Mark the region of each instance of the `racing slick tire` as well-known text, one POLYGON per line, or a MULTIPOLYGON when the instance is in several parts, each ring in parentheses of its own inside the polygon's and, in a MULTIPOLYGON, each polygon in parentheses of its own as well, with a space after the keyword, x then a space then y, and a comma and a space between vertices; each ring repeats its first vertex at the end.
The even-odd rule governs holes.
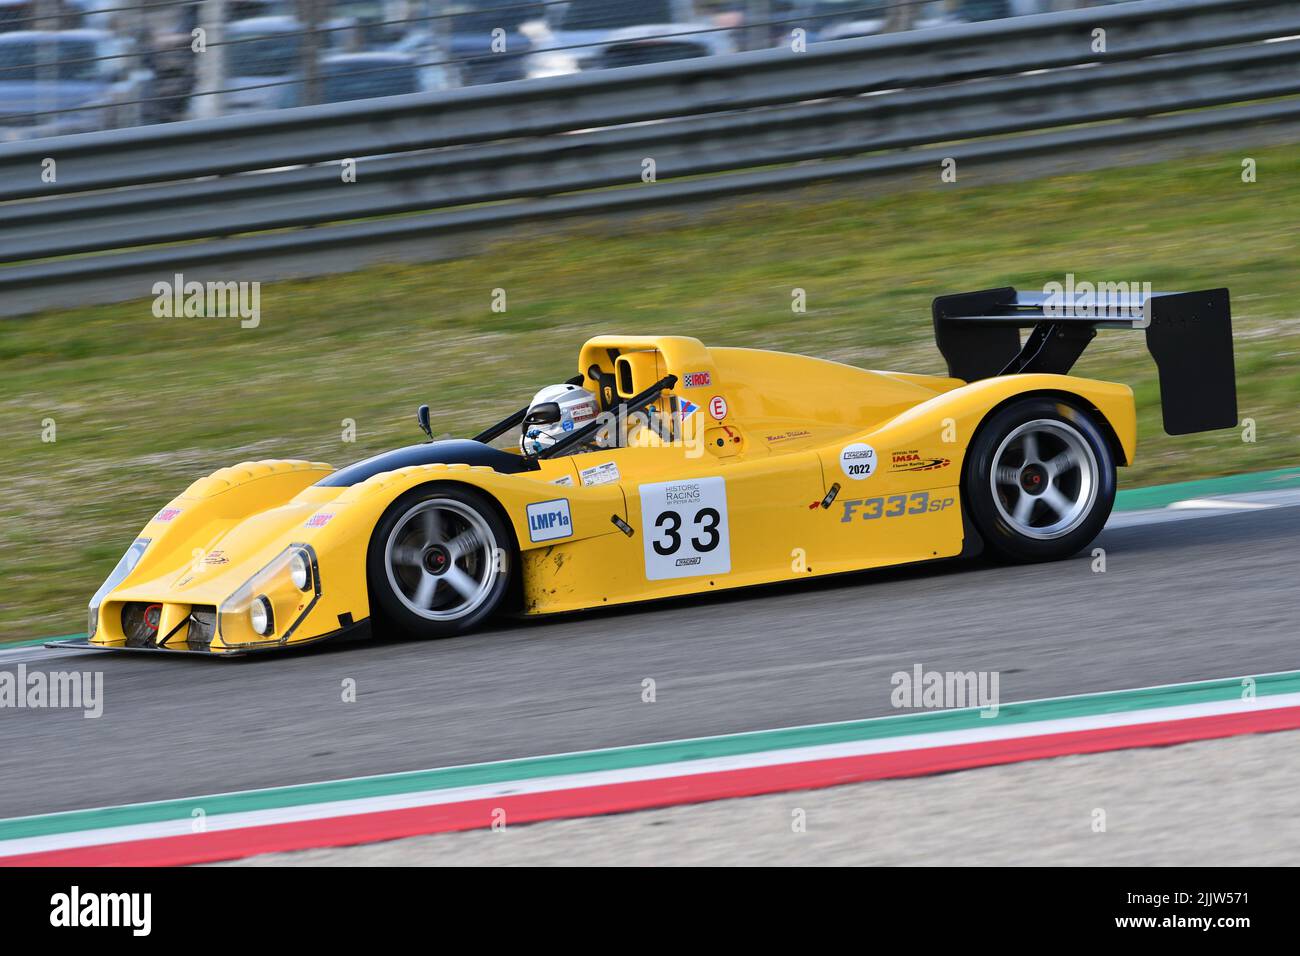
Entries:
POLYGON ((380 627, 387 625, 410 637, 423 639, 455 636, 480 624, 497 609, 510 589, 514 547, 512 532, 489 497, 474 489, 450 483, 417 487, 397 498, 384 513, 373 532, 367 555, 367 570, 372 614, 380 627))
POLYGON ((973 522, 992 554, 1017 563, 1063 559, 1077 553, 1099 534, 1112 510, 1116 489, 1116 467, 1110 444, 1091 413, 1062 399, 1042 396, 1017 399, 994 413, 980 427, 966 457, 962 479, 963 494, 973 522))

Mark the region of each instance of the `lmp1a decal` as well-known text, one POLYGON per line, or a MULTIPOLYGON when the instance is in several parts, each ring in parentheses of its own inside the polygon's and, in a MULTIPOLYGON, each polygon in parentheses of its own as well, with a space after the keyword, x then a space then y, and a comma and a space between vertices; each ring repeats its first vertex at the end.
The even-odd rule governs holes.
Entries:
POLYGON ((879 518, 892 518, 917 515, 945 510, 956 502, 954 497, 932 497, 929 492, 922 491, 910 494, 903 494, 865 499, 849 499, 841 502, 843 510, 840 521, 845 524, 855 519, 868 520, 879 518))
POLYGON ((566 498, 527 504, 527 512, 530 540, 534 542, 540 542, 572 536, 572 527, 569 502, 566 498))
POLYGON ((725 574, 730 571, 729 535, 725 480, 720 477, 639 485, 641 504, 646 577, 649 581, 691 576, 725 574))

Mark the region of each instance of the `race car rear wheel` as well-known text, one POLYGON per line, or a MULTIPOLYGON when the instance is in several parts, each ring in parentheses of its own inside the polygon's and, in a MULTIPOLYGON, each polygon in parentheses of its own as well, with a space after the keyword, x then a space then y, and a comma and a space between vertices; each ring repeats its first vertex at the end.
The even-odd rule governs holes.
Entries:
POLYGON ((428 638, 451 636, 463 632, 483 621, 499 606, 509 587, 510 572, 509 549, 514 539, 494 505, 478 491, 453 485, 416 488, 397 499, 383 515, 373 534, 368 555, 368 573, 372 604, 384 621, 411 637, 428 638))
POLYGON ((1108 440, 1090 413, 1063 400, 1046 397, 1019 399, 998 411, 982 425, 969 451, 963 476, 965 497, 973 521, 991 551, 1009 560, 1029 562, 1069 557, 1091 542, 1104 526, 1113 505, 1116 485, 1115 462, 1108 440))

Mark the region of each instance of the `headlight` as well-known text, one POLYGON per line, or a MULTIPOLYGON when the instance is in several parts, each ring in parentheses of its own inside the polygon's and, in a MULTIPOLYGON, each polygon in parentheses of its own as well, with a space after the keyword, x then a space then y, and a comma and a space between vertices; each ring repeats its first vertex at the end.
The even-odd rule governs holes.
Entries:
POLYGON ((143 555, 151 539, 139 538, 134 541, 90 601, 88 611, 87 638, 92 638, 96 634, 99 607, 105 596, 119 586, 134 569, 143 555))
POLYGON ((264 596, 258 596, 249 607, 249 618, 250 624, 254 631, 263 636, 268 636, 273 633, 274 628, 273 611, 269 599, 264 596))
POLYGON ((292 556, 289 567, 290 577, 295 586, 304 591, 308 590, 312 581, 309 557, 305 552, 297 551, 292 556))
POLYGON ((232 646, 243 644, 264 644, 271 640, 286 641, 318 600, 320 593, 320 576, 315 551, 307 544, 295 543, 282 551, 263 568, 230 596, 219 608, 217 629, 223 643, 232 646))

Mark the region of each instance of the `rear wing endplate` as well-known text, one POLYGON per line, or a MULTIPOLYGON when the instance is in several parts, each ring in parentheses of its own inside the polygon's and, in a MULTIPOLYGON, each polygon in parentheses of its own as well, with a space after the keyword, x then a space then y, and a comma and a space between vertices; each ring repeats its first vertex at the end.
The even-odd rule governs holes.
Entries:
POLYGON ((937 297, 932 306, 936 343, 947 363, 950 376, 968 382, 1003 375, 1031 373, 1067 374, 1100 328, 1145 329, 1148 348, 1158 368, 1165 432, 1176 435, 1237 426, 1237 410, 1229 293, 1226 288, 1194 292, 1105 297, 1102 305, 1075 294, 1072 298, 1043 293, 1023 293, 1010 287, 937 297), (1019 330, 1032 329, 1022 344, 1019 330))

